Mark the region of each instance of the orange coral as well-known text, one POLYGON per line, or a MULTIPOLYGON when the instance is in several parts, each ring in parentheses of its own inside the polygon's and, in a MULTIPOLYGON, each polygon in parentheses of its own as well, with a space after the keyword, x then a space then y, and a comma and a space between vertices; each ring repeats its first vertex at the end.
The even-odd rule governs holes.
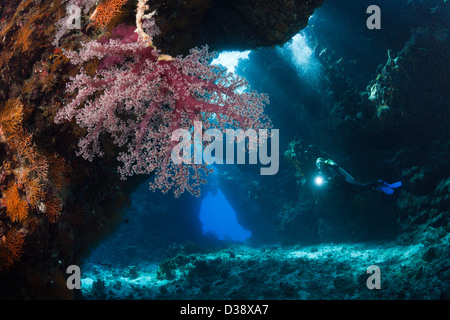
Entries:
POLYGON ((97 30, 106 26, 115 16, 119 14, 121 9, 124 4, 128 2, 128 0, 104 0, 96 9, 90 18, 91 20, 89 27, 93 27, 97 30))
POLYGON ((39 190, 43 190, 42 186, 37 178, 30 177, 30 169, 26 166, 21 166, 14 169, 15 182, 16 188, 20 189, 24 189, 25 193, 25 200, 29 203, 31 207, 36 207, 40 198, 41 200, 43 192, 39 190))
POLYGON ((21 1, 16 10, 13 17, 10 19, 9 23, 4 29, 0 30, 0 38, 2 38, 7 35, 8 32, 16 25, 17 21, 17 19, 19 19, 22 13, 22 11, 24 11, 32 1, 33 0, 24 0, 26 1, 21 1))
POLYGON ((16 150, 17 153, 21 158, 26 159, 30 162, 34 162, 39 156, 35 146, 32 141, 32 134, 22 130, 17 134, 15 135, 11 142, 12 147, 16 150))
POLYGON ((39 227, 42 224, 40 219, 37 217, 32 217, 28 219, 27 219, 24 224, 23 226, 27 231, 27 233, 32 233, 36 231, 39 227))
POLYGON ((47 160, 46 157, 42 156, 43 155, 39 155, 35 157, 34 156, 33 160, 29 166, 29 174, 30 176, 33 172, 33 176, 38 178, 39 180, 43 181, 47 180, 48 171, 49 169, 49 165, 47 160))
POLYGON ((4 193, 3 198, 6 208, 6 212, 12 221, 23 221, 28 215, 28 203, 21 198, 19 191, 16 184, 11 184, 8 189, 4 193))
POLYGON ((0 135, 6 140, 8 140, 15 136, 20 132, 23 116, 23 106, 20 101, 21 100, 17 99, 10 99, 8 100, 0 113, 0 135))
POLYGON ((0 270, 4 270, 8 269, 17 261, 18 261, 23 251, 24 240, 25 236, 22 232, 11 229, 7 234, 3 236, 0 240, 0 270))
POLYGON ((20 167, 14 169, 13 171, 15 178, 16 184, 21 188, 28 182, 29 178, 28 176, 29 172, 29 168, 24 166, 20 166, 20 167))
POLYGON ((21 130, 11 141, 11 145, 15 149, 21 163, 22 164, 13 170, 17 187, 25 189, 26 199, 29 205, 33 208, 37 207, 44 196, 44 189, 45 185, 48 180, 49 164, 46 157, 38 153, 36 146, 32 143, 32 135, 21 130))
POLYGON ((27 196, 27 200, 31 207, 35 208, 44 197, 44 187, 42 183, 37 179, 30 179, 24 184, 27 196))
POLYGON ((49 164, 49 178, 53 184, 55 188, 59 191, 63 189, 68 185, 70 180, 69 175, 71 170, 70 166, 65 159, 57 154, 54 154, 48 158, 49 164))
POLYGON ((46 196, 45 203, 45 214, 47 218, 48 218, 50 222, 54 222, 58 219, 57 218, 61 213, 62 206, 62 202, 53 192, 49 192, 46 196))
POLYGON ((35 48, 31 42, 33 40, 31 37, 33 33, 37 30, 35 22, 40 19, 44 18, 47 13, 50 6, 58 7, 58 5, 55 6, 54 3, 48 4, 46 8, 37 9, 35 4, 32 4, 33 0, 22 0, 18 5, 13 16, 8 20, 9 22, 5 27, 0 30, 0 39, 2 39, 3 43, 9 41, 10 46, 4 46, 0 55, 0 67, 7 65, 17 49, 21 53, 31 49, 35 48), (29 19, 23 19, 29 15, 24 13, 30 10, 36 13, 29 19))
POLYGON ((15 43, 15 47, 19 49, 19 51, 23 53, 24 52, 30 49, 31 42, 30 38, 33 31, 33 27, 29 24, 27 24, 20 28, 17 34, 17 39, 15 43))

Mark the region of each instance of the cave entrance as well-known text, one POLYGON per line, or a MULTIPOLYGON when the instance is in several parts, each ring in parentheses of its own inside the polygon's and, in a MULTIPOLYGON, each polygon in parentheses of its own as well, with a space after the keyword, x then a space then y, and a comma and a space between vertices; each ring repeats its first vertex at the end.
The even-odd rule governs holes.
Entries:
POLYGON ((243 228, 238 222, 236 213, 220 189, 215 192, 209 192, 203 200, 201 205, 199 218, 202 223, 203 234, 205 235, 212 234, 220 240, 244 241, 251 237, 251 232, 243 228))

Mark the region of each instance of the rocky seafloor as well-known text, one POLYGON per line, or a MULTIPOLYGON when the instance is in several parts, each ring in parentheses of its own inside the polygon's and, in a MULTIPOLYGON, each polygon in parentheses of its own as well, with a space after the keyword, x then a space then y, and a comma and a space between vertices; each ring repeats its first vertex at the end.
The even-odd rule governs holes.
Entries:
POLYGON ((200 299, 234 299, 412 299, 450 299, 450 274, 449 251, 450 238, 447 234, 440 242, 430 247, 422 243, 402 246, 394 242, 372 243, 330 243, 307 246, 284 246, 274 245, 257 248, 244 245, 233 244, 216 249, 205 249, 195 253, 183 253, 182 249, 177 254, 161 263, 149 263, 132 265, 120 268, 109 265, 98 265, 86 266, 82 275, 81 293, 84 299, 200 299), (369 289, 367 283, 371 273, 367 272, 368 266, 377 265, 380 271, 380 289, 369 289))

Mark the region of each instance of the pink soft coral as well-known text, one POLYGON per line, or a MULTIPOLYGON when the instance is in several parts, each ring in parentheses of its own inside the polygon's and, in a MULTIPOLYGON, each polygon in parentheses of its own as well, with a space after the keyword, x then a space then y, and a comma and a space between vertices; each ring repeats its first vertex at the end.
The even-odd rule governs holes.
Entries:
POLYGON ((155 180, 151 185, 151 189, 161 189, 164 193, 173 188, 176 196, 186 190, 195 195, 199 194, 198 184, 204 183, 202 172, 209 172, 204 165, 177 165, 171 162, 170 157, 172 143, 170 139, 173 131, 180 128, 192 129, 194 121, 202 121, 204 131, 213 126, 219 129, 227 127, 238 127, 244 130, 251 128, 256 129, 270 127, 270 121, 263 113, 264 104, 268 103, 268 96, 247 90, 242 92, 237 91, 248 85, 244 79, 227 73, 221 68, 209 64, 214 55, 208 52, 207 47, 192 50, 188 56, 162 60, 158 50, 139 38, 134 27, 122 25, 113 30, 111 37, 102 40, 85 43, 79 53, 66 50, 66 54, 74 64, 82 64, 96 57, 101 61, 95 76, 91 77, 82 70, 79 74, 72 78, 68 86, 69 92, 77 92, 76 98, 58 112, 55 122, 74 119, 79 125, 87 129, 87 134, 79 143, 79 154, 89 160, 102 153, 100 146, 100 135, 106 133, 112 136, 116 145, 126 148, 117 158, 124 164, 118 170, 123 178, 136 174, 156 173, 155 180))

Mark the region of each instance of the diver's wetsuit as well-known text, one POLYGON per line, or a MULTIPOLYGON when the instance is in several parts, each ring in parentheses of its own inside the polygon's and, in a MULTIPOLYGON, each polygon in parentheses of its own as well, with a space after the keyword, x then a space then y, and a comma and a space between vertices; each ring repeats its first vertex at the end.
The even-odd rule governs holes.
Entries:
POLYGON ((380 181, 376 181, 367 183, 360 183, 349 174, 332 160, 324 160, 326 161, 321 161, 320 165, 317 166, 321 173, 327 181, 329 183, 331 183, 336 186, 353 192, 362 192, 377 189, 375 188, 380 187, 381 183, 380 181))

